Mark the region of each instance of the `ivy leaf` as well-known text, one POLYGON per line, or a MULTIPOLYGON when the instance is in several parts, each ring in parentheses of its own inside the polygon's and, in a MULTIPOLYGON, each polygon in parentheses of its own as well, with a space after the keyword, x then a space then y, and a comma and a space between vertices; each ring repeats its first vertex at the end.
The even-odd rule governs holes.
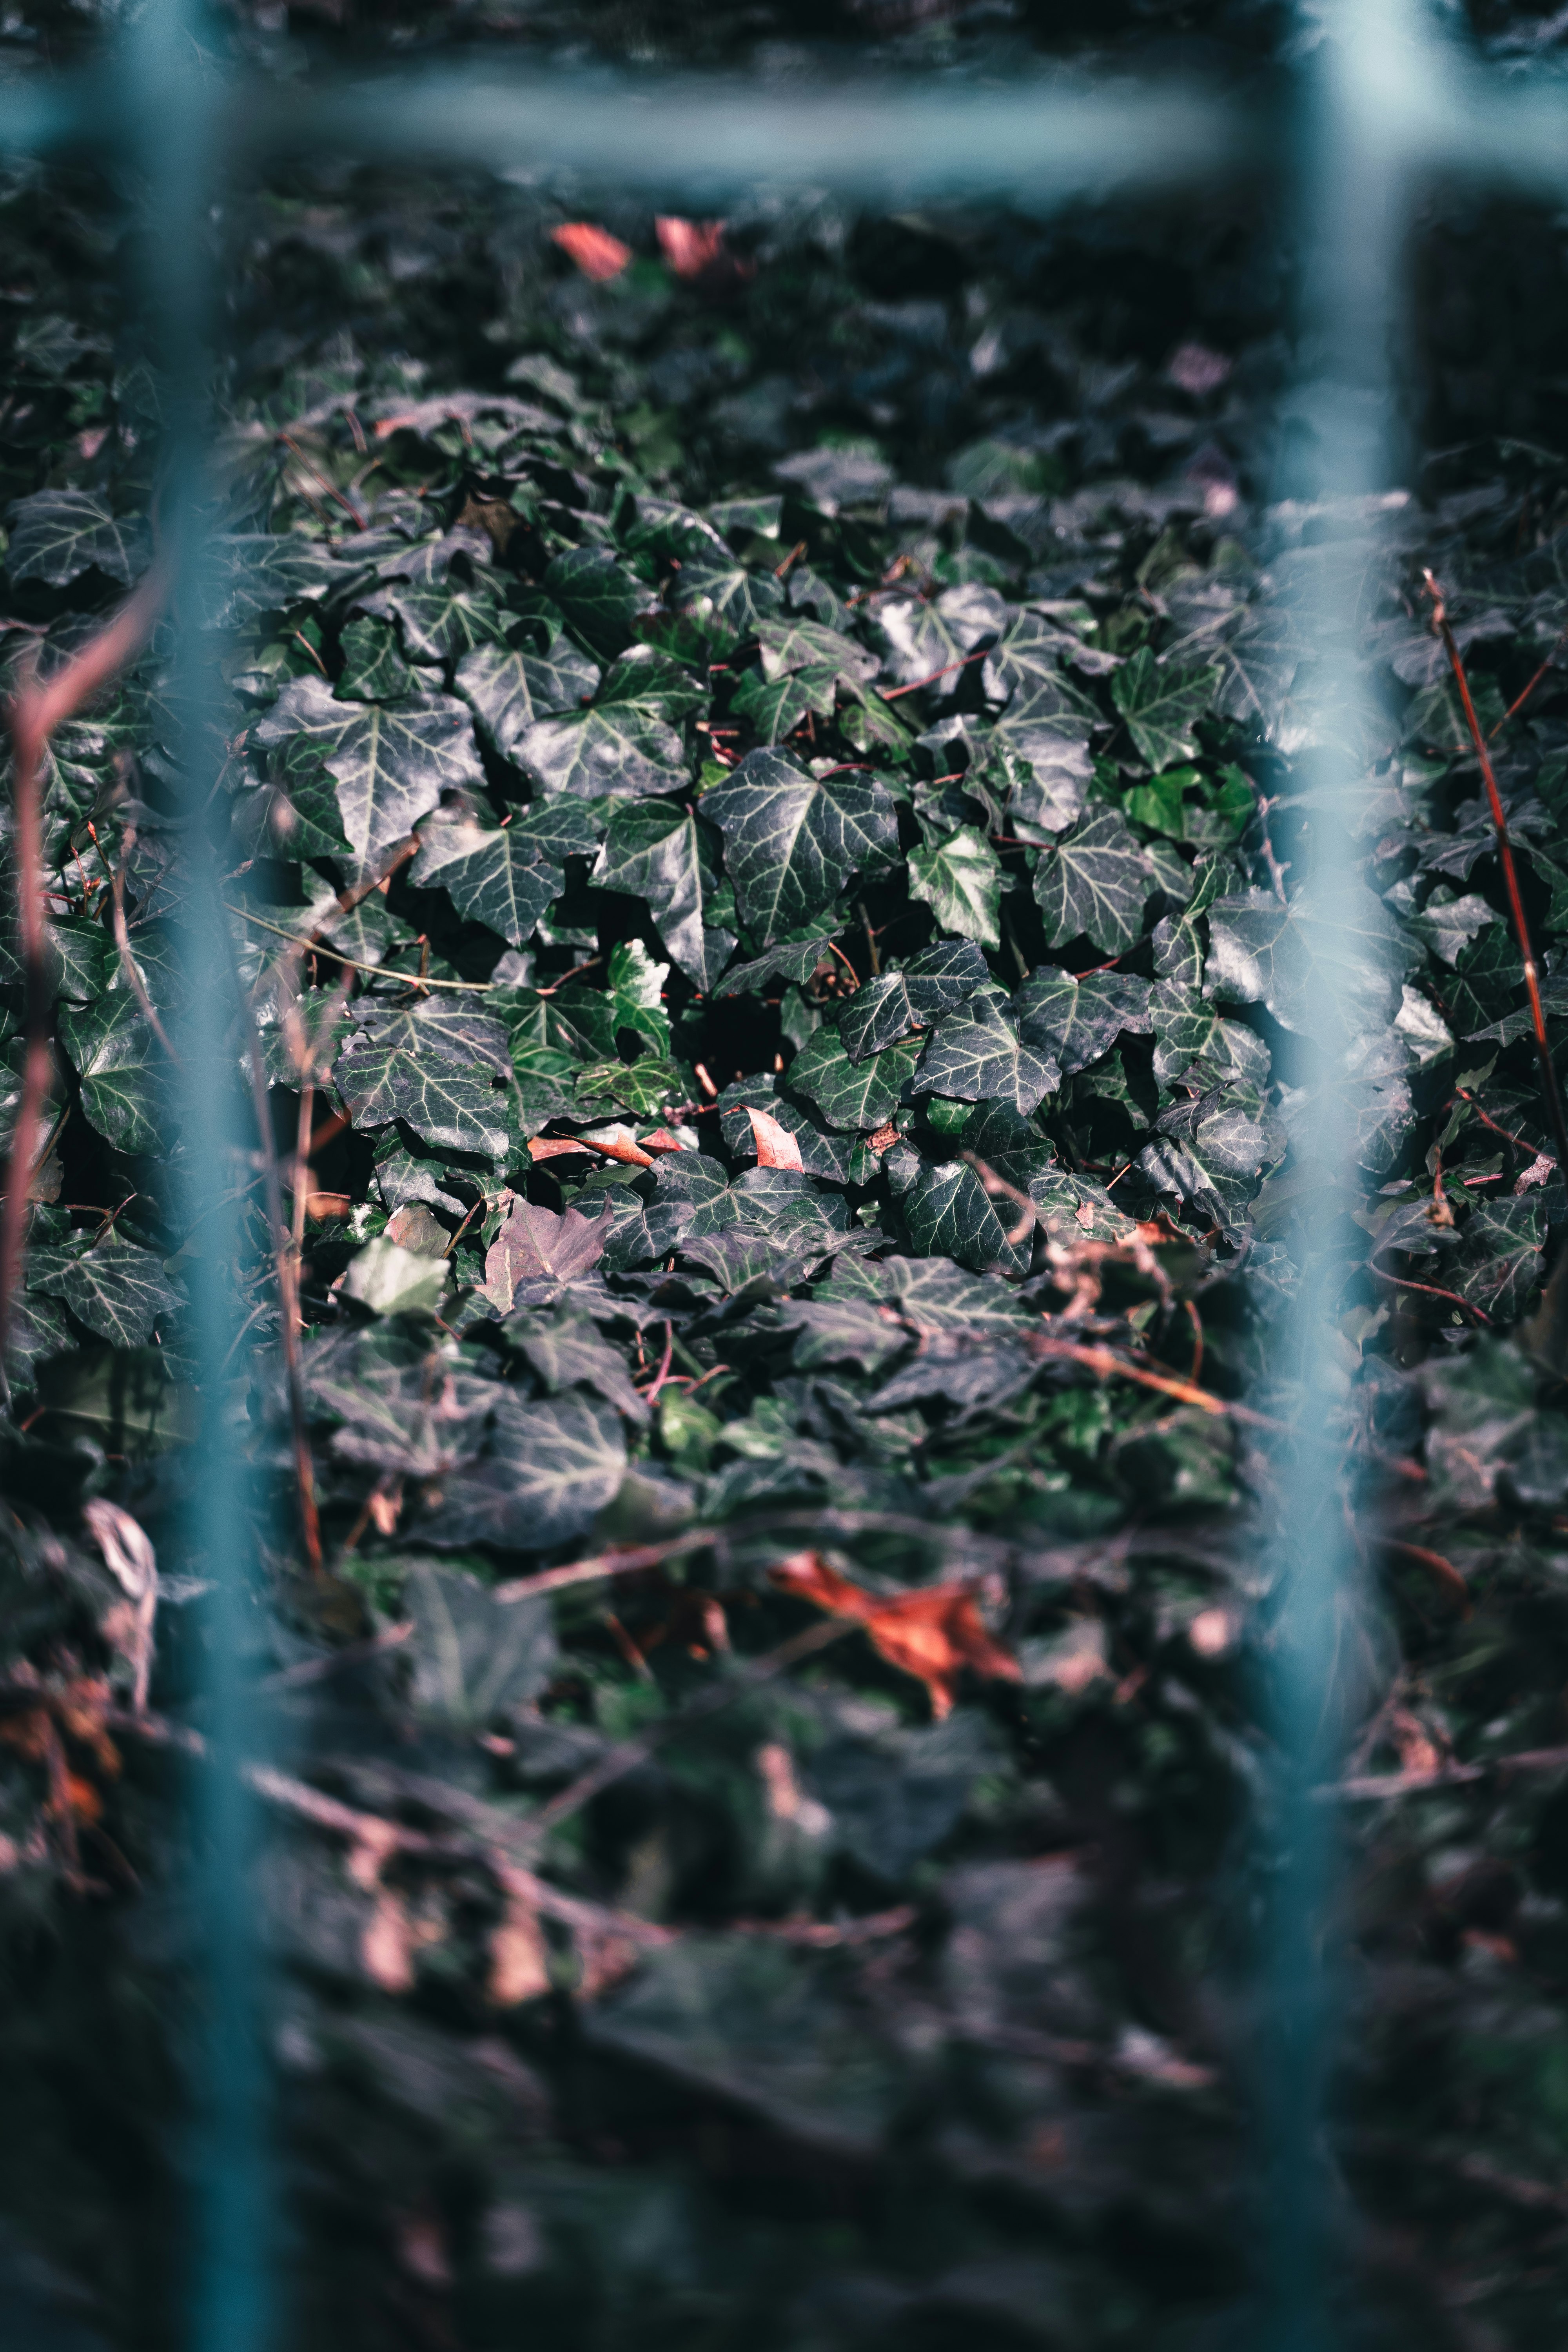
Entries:
POLYGON ((990 971, 977 945, 963 940, 936 942, 900 969, 887 971, 861 986, 840 1009, 838 1034, 851 1060, 858 1061, 931 1022, 990 982, 990 971))
POLYGON ((744 920, 766 944, 806 922, 836 897, 856 872, 892 864, 898 856, 897 804, 879 781, 845 772, 815 778, 784 752, 760 749, 748 754, 731 774, 703 795, 703 813, 723 835, 725 860, 744 920))
POLYGON ((590 1388, 626 1417, 638 1423, 648 1420, 648 1406, 632 1381, 621 1355, 601 1338, 591 1318, 562 1303, 548 1321, 533 1315, 515 1315, 509 1323, 507 1336, 552 1393, 581 1385, 590 1388))
POLYGON ((673 792, 688 783, 686 756, 680 738, 667 722, 668 713, 693 707, 704 698, 676 666, 644 651, 641 656, 616 662, 604 679, 593 707, 530 725, 511 747, 517 762, 548 793, 570 793, 587 797, 673 792))
POLYGON ((564 887, 564 873, 561 867, 533 859, 531 842, 510 828, 486 828, 469 817, 429 823, 420 831, 421 846, 409 877, 416 886, 444 887, 459 911, 489 928, 514 948, 521 948, 531 936, 542 914, 564 887))
POLYGON ((356 1123, 363 1128, 382 1126, 398 1118, 426 1143, 499 1160, 508 1145, 505 1094, 497 1088, 498 1075, 510 1076, 510 1062, 505 1029, 485 1016, 426 1003, 404 1010, 355 1006, 360 1026, 348 1037, 332 1067, 332 1080, 356 1123))
POLYGON ((1131 975, 1110 972, 1089 974, 1080 980, 1060 968, 1040 968, 1017 990, 1012 1002, 1021 1022, 1020 1034, 1026 1045, 1057 1062, 1064 1075, 1080 1071, 1106 1053, 1121 1033, 1147 1034, 1151 1025, 1149 1008, 1152 982, 1131 975))
POLYGON ((672 602, 682 612, 700 603, 705 604, 723 625, 734 644, 754 638, 760 625, 778 613, 784 603, 783 587, 771 572, 754 572, 747 570, 719 543, 718 547, 706 547, 692 554, 684 554, 672 602))
POLYGON ((552 559, 544 574, 542 586, 565 615, 568 624, 594 652, 605 658, 616 656, 633 640, 636 617, 654 605, 653 593, 606 549, 593 546, 570 549, 552 559))
POLYGON ((733 968, 727 973, 716 993, 725 998, 752 992, 771 981, 803 986, 826 956, 831 943, 844 926, 840 924, 826 929, 813 929, 801 939, 784 938, 762 956, 733 968))
POLYGON ((1095 810, 1055 846, 1043 852, 1034 877, 1035 895, 1044 920, 1047 943, 1056 948, 1083 936, 1108 955, 1120 955, 1140 937, 1144 905, 1155 884, 1149 858, 1115 810, 1095 810))
POLYGON ((1360 883, 1330 892, 1311 880, 1289 906, 1260 889, 1217 899, 1209 908, 1210 950, 1205 978, 1205 993, 1222 1000, 1261 1003, 1287 1028, 1327 1041, 1331 1034, 1352 1035, 1388 1020, 1399 1004, 1401 982, 1420 961, 1420 952, 1380 898, 1360 883))
POLYGON ((337 698, 367 702, 396 700, 416 692, 422 683, 405 658, 393 625, 382 620, 368 615, 350 622, 342 632, 343 667, 335 688, 337 698))
POLYGON ((346 567, 335 561, 327 548, 295 532, 214 533, 202 543, 197 583, 203 619, 206 626, 228 629, 300 603, 319 602, 336 583, 345 577, 346 567))
POLYGON ((879 603, 875 625, 886 649, 885 671, 900 686, 930 680, 932 695, 939 700, 952 698, 963 685, 964 658, 985 641, 995 638, 1006 625, 1007 605, 994 591, 971 582, 945 591, 932 602, 891 595, 879 603))
POLYGON ((82 1110, 89 1124, 119 1149, 131 1153, 153 1153, 165 1150, 175 1107, 174 1077, 165 1051, 129 989, 115 988, 87 1007, 68 1007, 58 1016, 59 1037, 79 1076, 82 1110))
POLYGON ((15 583, 32 578, 54 587, 66 585, 91 567, 125 585, 143 571, 150 558, 149 534, 144 518, 117 519, 101 498, 83 490, 45 489, 13 502, 10 508, 10 532, 5 556, 6 576, 15 583))
POLYGON ((1003 872, 999 858, 985 835, 973 827, 962 827, 928 846, 911 849, 908 863, 910 896, 931 906, 939 926, 994 949, 1000 946, 999 911, 1003 872))
POLYGON ((507 1603, 470 1574, 418 1560, 412 1568, 404 1588, 404 1601, 412 1627, 413 1698, 419 1715, 458 1731, 482 1731, 502 1712, 529 1705, 545 1688, 556 1666, 557 1650, 548 1600, 507 1603))
POLYGON ((904 1195, 900 1205, 911 1249, 923 1257, 955 1260, 959 1265, 983 1270, 997 1265, 1019 1273, 1028 1266, 1030 1236, 1013 1244, 978 1176, 964 1161, 953 1161, 940 1167, 925 1167, 914 1185, 904 1195))
POLYGON ((626 1451, 619 1417, 608 1405, 571 1393, 527 1404, 502 1388, 484 1454, 478 1462, 445 1475, 434 1514, 417 1524, 420 1539, 447 1549, 479 1542, 529 1552, 542 1551, 583 1535, 618 1491, 626 1465, 626 1451))
POLYGON ((831 1127, 869 1132, 884 1125, 896 1108, 914 1069, 917 1049, 911 1045, 896 1045, 852 1062, 837 1033, 825 1026, 815 1033, 796 1055, 784 1078, 789 1089, 814 1102, 831 1127))
POLYGON ((489 588, 468 584, 452 567, 439 580, 395 582, 356 600, 354 609, 375 617, 395 616, 406 654, 415 662, 436 663, 459 659, 481 646, 499 646, 510 618, 489 588))
POLYGON ((604 1203, 598 1219, 591 1222, 574 1207, 558 1215, 541 1205, 521 1199, 514 1201, 508 1216, 487 1252, 484 1298, 502 1317, 518 1305, 552 1298, 563 1286, 587 1274, 603 1255, 610 1226, 604 1203))
POLYGON ((1494 1321, 1517 1319, 1523 1312, 1541 1277, 1546 1225, 1539 1204, 1525 1198, 1478 1202, 1466 1223, 1463 1238, 1467 1265, 1454 1285, 1468 1300, 1482 1308, 1494 1321))
POLYGON ((756 630, 764 677, 771 684, 790 673, 824 666, 851 683, 875 677, 879 667, 877 656, 850 638, 803 615, 795 614, 760 622, 756 630))
POLYGON ((1111 684, 1112 698, 1141 756, 1154 772, 1194 758, 1198 748, 1192 730, 1212 703, 1219 681, 1212 667, 1196 670, 1162 666, 1148 646, 1140 647, 1118 670, 1111 684))
POLYGON ((766 682, 760 672, 749 672, 731 699, 731 712, 747 719, 764 744, 773 745, 791 733, 809 714, 830 719, 835 709, 837 678, 833 669, 820 665, 786 675, 774 682, 766 682))
POLYGON ((1187 1076, 1205 1088, 1233 1081, 1243 1081, 1260 1087, 1268 1083, 1271 1058, 1266 1043, 1242 1023, 1224 1019, 1217 1008, 1177 979, 1159 982, 1149 1001, 1149 1014, 1155 1039, 1153 1073, 1161 1087, 1187 1076))
POLYGON ((27 1287, 32 1293, 60 1298, 89 1330, 117 1347, 132 1348, 147 1342, 160 1320, 174 1315, 184 1303, 184 1293, 165 1274, 163 1262, 156 1253, 133 1245, 113 1229, 99 1243, 79 1254, 66 1246, 37 1246, 28 1254, 27 1287))
POLYGON ((325 680, 312 676, 293 680, 253 730, 254 740, 266 747, 283 747, 289 769, 317 763, 331 776, 340 824, 357 873, 374 869, 437 803, 445 790, 483 789, 485 779, 473 738, 471 715, 463 704, 445 696, 424 696, 395 705, 358 705, 337 701, 325 680))
POLYGON ((664 801, 621 803, 612 813, 603 846, 588 879, 595 887, 639 898, 648 905, 664 944, 676 963, 701 992, 710 991, 735 943, 734 934, 708 921, 711 902, 720 887, 719 844, 711 827, 694 814, 664 801))
POLYGON ((938 1022, 921 1056, 916 1080, 917 1091, 974 1102, 996 1097, 1009 1103, 1026 1118, 1059 1086, 1061 1074, 1056 1063, 1025 1045, 993 993, 976 994, 938 1022))
POLYGON ((535 721, 558 713, 577 709, 600 684, 599 666, 558 631, 544 652, 499 644, 482 644, 464 656, 455 673, 455 693, 471 708, 482 734, 502 756, 511 756, 523 734, 535 721))
POLYGON ((1026 609, 1016 614, 985 657, 981 672, 984 697, 993 704, 1004 704, 1017 695, 1026 702, 1033 693, 1060 685, 1062 659, 1082 650, 1079 640, 1042 615, 1026 609))
POLYGON ((659 1055, 668 1052, 671 1024, 662 1004, 663 989, 668 975, 669 965, 654 962, 641 940, 621 941, 611 950, 608 968, 609 991, 616 1028, 627 1028, 648 1042, 659 1055))

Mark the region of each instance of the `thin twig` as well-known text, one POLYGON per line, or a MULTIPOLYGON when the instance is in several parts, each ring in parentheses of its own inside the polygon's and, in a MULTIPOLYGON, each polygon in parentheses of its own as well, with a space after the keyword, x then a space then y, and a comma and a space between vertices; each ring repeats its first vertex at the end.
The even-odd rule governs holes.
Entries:
POLYGON ((326 957, 346 968, 384 979, 391 979, 408 988, 454 990, 468 993, 493 992, 498 983, 444 980, 438 977, 424 977, 398 972, 384 965, 378 965, 346 955, 310 936, 303 936, 258 916, 249 910, 225 901, 226 909, 243 922, 284 939, 302 954, 308 952, 326 957))
POLYGON ((0 1219, 0 1389, 4 1388, 4 1361, 8 1344, 12 1303, 18 1276, 37 1132, 51 1071, 40 779, 45 751, 52 732, 137 653, 154 625, 170 592, 174 569, 167 550, 159 555, 117 614, 47 682, 28 681, 12 700, 8 716, 14 746, 18 912, 26 998, 23 1084, 7 1166, 3 1215, 0 1219))
POLYGON ((1497 837, 1498 852, 1522 963, 1541 1071, 1542 1089, 1556 1145, 1559 1168, 1568 1171, 1568 1121, 1549 1043, 1535 959, 1509 834, 1506 813, 1474 707, 1462 658, 1447 616, 1442 592, 1429 569, 1424 574, 1434 604, 1433 625, 1442 640, 1456 681, 1471 740, 1480 766, 1497 837))

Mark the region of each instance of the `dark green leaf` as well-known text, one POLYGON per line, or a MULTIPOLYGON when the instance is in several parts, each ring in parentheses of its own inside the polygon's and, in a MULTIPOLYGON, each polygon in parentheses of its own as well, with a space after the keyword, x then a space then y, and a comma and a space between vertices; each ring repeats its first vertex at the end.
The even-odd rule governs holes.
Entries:
POLYGON ((879 781, 840 772, 816 779, 786 755, 775 751, 754 751, 703 798, 702 812, 723 835, 725 859, 743 919, 766 944, 808 921, 832 900, 854 874, 890 864, 898 853, 897 805, 879 781))
POLYGON ((1148 857, 1116 811, 1104 808, 1091 814, 1053 848, 1043 852, 1034 877, 1035 897, 1042 913, 1048 944, 1058 947, 1082 936, 1108 955, 1120 955, 1134 943, 1140 934, 1144 907, 1154 883, 1148 857))

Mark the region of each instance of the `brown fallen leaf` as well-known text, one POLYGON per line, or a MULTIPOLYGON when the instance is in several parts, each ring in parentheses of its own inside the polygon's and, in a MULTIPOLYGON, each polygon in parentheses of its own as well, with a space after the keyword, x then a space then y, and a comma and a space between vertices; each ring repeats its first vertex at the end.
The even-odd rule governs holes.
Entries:
POLYGON ((803 1171, 804 1166, 798 1144, 792 1134, 769 1114, 749 1107, 746 1111, 752 1129, 759 1166, 803 1171))
POLYGON ((600 283, 613 278, 623 272, 633 257, 631 248, 603 228, 589 222, 562 224, 551 231, 551 238, 587 277, 600 283))
POLYGON ((696 222, 679 216, 656 216, 655 227, 661 252, 668 267, 679 277, 713 293, 729 290, 754 275, 756 266, 731 253, 724 244, 725 223, 721 220, 696 222))
POLYGON ((645 1151, 657 1154, 683 1151, 687 1147, 668 1129, 661 1127, 640 1139, 641 1147, 645 1151))
POLYGON ((514 1887, 508 1892, 503 1918, 489 1937, 489 1999, 499 2007, 513 2007, 550 1990, 548 1956, 537 1910, 529 1895, 514 1887))
POLYGON ((1014 1681, 1022 1679, 1019 1663, 985 1632, 972 1589, 963 1583, 927 1587, 889 1598, 870 1594, 828 1566, 816 1552, 808 1550, 791 1556, 770 1572, 778 1587, 834 1614, 852 1618, 863 1623, 875 1647, 889 1663, 921 1680, 929 1690, 933 1714, 940 1719, 951 1711, 961 1674, 966 1666, 980 1675, 1014 1681))

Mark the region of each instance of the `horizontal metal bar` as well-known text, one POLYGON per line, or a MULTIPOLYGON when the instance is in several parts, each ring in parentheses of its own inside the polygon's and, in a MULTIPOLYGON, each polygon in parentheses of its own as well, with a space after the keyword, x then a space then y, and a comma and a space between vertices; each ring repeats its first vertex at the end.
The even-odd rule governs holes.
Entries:
MULTIPOLYGON (((822 186, 889 201, 988 194, 1039 203, 1220 176, 1267 156, 1263 126, 1229 99, 1198 84, 1029 79, 1008 87, 853 80, 762 86, 742 79, 631 77, 609 72, 529 70, 513 58, 461 68, 414 67, 353 82, 335 79, 284 87, 253 78, 239 86, 181 76, 182 107, 206 95, 220 117, 219 146, 232 167, 256 168, 270 156, 310 153, 546 173, 566 169, 644 190, 715 199, 760 184, 786 190, 822 186)), ((136 137, 118 82, 96 72, 0 94, 0 149, 40 154, 73 146, 120 145, 136 137)))

